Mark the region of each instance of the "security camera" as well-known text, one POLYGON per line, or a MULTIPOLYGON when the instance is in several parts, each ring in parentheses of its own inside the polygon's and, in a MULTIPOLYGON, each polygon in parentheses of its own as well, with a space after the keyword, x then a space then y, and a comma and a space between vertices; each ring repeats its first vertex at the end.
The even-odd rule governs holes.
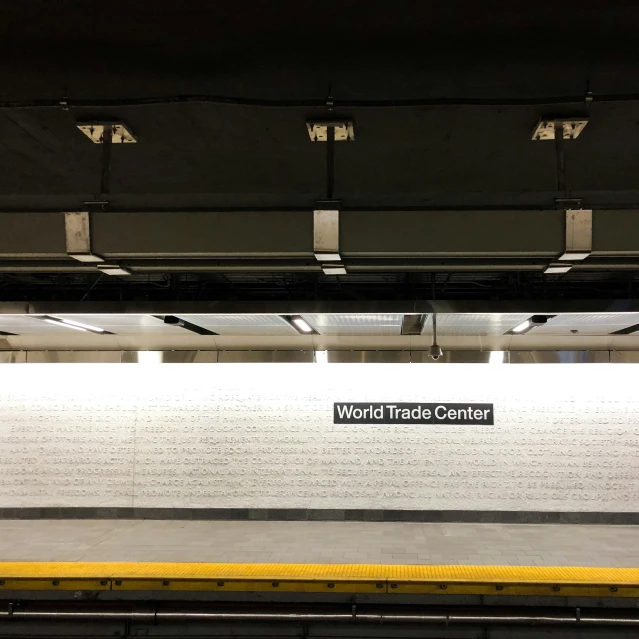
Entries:
POLYGON ((437 360, 441 358, 443 354, 441 347, 437 344, 433 344, 430 348, 429 350, 429 354, 432 359, 436 361, 437 360))

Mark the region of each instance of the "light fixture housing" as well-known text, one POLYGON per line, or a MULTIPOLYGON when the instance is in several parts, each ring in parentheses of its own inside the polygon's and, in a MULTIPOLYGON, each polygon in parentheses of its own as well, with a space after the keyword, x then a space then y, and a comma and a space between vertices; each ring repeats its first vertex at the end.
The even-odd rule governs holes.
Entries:
POLYGON ((104 329, 64 318, 54 317, 56 316, 43 315, 45 316, 37 316, 34 318, 42 321, 80 331, 103 335, 106 334, 113 334, 104 329))

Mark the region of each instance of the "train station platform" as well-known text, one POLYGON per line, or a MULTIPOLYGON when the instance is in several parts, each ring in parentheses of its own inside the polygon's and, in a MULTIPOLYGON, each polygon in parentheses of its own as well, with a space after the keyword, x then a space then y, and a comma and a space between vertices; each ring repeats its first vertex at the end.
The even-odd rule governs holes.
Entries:
POLYGON ((621 526, 320 522, 92 520, 1 520, 0 525, 0 590, 34 590, 115 591, 147 590, 239 592, 300 592, 398 594, 462 594, 639 597, 639 550, 637 526, 621 526))

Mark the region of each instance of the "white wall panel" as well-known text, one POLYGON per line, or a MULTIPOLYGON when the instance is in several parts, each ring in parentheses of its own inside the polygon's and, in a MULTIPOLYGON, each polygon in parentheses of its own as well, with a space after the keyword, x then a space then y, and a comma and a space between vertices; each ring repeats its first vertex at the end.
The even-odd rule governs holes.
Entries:
POLYGON ((27 366, 0 365, 0 506, 268 507, 596 511, 639 511, 639 401, 635 392, 639 365, 541 365, 497 366, 458 364, 432 367, 403 364, 242 364, 141 366, 110 364, 35 364, 27 366), (496 425, 333 425, 333 402, 493 402, 496 425))

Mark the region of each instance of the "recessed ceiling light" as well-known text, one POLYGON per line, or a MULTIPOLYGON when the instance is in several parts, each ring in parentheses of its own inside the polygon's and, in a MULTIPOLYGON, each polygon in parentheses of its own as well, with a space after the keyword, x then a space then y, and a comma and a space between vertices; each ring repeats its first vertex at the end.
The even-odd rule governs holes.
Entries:
POLYGON ((317 330, 313 328, 306 319, 300 315, 292 315, 290 316, 280 316, 287 322, 299 333, 307 335, 314 334, 318 334, 317 330))
POLYGON ((291 321, 292 321, 295 326, 300 332, 305 333, 311 333, 313 330, 311 326, 301 317, 293 317, 291 321))

